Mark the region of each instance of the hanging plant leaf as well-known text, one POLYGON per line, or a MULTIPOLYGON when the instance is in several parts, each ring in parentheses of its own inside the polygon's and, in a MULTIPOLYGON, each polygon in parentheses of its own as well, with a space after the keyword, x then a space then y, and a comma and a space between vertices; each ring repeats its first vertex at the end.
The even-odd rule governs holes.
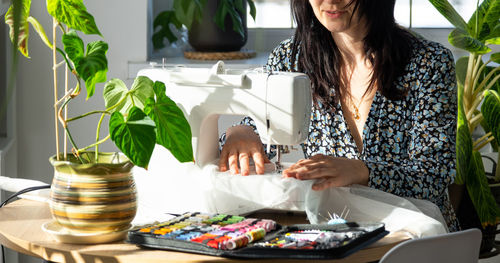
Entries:
POLYGON ((194 160, 192 146, 192 136, 190 126, 185 117, 181 109, 170 98, 165 95, 165 85, 161 82, 155 82, 153 88, 156 95, 156 101, 151 98, 146 102, 145 113, 155 122, 157 129, 157 135, 156 139, 157 143, 163 146, 169 150, 175 158, 181 162, 190 162, 194 160))
POLYGON ((119 112, 115 112, 110 116, 109 127, 111 139, 115 144, 135 165, 147 169, 148 164, 155 146, 156 139, 154 122, 137 107, 132 107, 128 114, 127 120, 124 119, 123 115, 119 112))
POLYGON ((451 4, 446 0, 429 0, 429 1, 447 20, 457 28, 462 30, 463 31, 467 31, 467 25, 463 18, 462 18, 451 4))
POLYGON ((9 34, 10 38, 13 43, 16 42, 18 49, 25 57, 30 58, 28 49, 29 27, 28 20, 31 4, 31 0, 22 0, 21 3, 19 13, 20 11, 19 21, 17 31, 18 29, 18 34, 17 41, 15 41, 15 37, 14 18, 14 9, 12 5, 10 7, 5 15, 5 23, 8 24, 10 29, 9 34))
POLYGON ((491 49, 479 40, 472 37, 465 31, 459 29, 455 29, 449 34, 448 39, 448 41, 454 46, 468 51, 475 54, 485 54, 491 51, 491 49))
POLYGON ((462 103, 463 99, 463 87, 464 86, 460 85, 458 92, 458 114, 457 123, 456 146, 456 163, 457 175, 455 179, 455 183, 460 185, 465 183, 466 178, 469 173, 472 151, 472 138, 469 129, 468 124, 462 103))
POLYGON ((494 226, 500 222, 500 209, 493 196, 490 189, 485 173, 481 155, 478 151, 474 151, 472 157, 470 165, 471 167, 470 172, 467 176, 467 189, 483 227, 490 225, 494 226))
POLYGON ((80 31, 86 34, 96 34, 102 36, 97 27, 93 17, 90 13, 88 13, 84 4, 82 0, 47 0, 47 9, 50 15, 60 22, 66 24, 70 28, 80 31))
POLYGON ((45 44, 51 49, 54 47, 48 38, 42 25, 34 18, 30 16, 27 20, 33 27, 40 37, 45 44))

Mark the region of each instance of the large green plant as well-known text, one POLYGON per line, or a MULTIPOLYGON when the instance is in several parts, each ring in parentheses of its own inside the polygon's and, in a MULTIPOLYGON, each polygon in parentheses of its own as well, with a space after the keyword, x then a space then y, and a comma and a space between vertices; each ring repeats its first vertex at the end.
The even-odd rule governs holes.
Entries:
MULTIPOLYGON (((479 150, 490 143, 496 152, 500 141, 500 66, 500 53, 493 53, 490 47, 500 44, 500 0, 485 0, 481 2, 477 1, 477 8, 467 23, 447 0, 429 0, 444 17, 455 27, 449 35, 448 40, 453 46, 467 51, 470 54, 457 60, 456 67, 458 90, 458 118, 456 146, 457 154, 457 171, 456 184, 466 184, 467 189, 483 227, 490 225, 497 225, 500 221, 500 210, 491 193, 479 150), (481 125, 486 133, 479 138, 473 138, 472 133, 481 125)), ((497 165, 495 178, 490 178, 498 183, 500 179, 500 165, 497 165)))
POLYGON ((51 51, 53 56, 52 62, 54 81, 56 140, 57 157, 64 156, 59 154, 58 122, 64 128, 73 147, 72 152, 83 163, 96 161, 98 157, 98 145, 110 138, 121 151, 135 164, 146 169, 155 146, 159 144, 170 150, 173 155, 181 162, 193 161, 190 127, 182 112, 172 100, 165 95, 165 85, 160 82, 154 82, 146 77, 137 77, 130 90, 120 79, 113 79, 106 83, 102 94, 104 99, 106 108, 104 110, 92 111, 79 116, 68 118, 65 113, 69 103, 79 95, 83 84, 86 89, 87 99, 94 95, 97 83, 106 82, 108 66, 106 55, 108 44, 101 40, 91 42, 85 47, 83 40, 79 37, 78 32, 102 36, 95 23, 93 16, 88 12, 82 0, 47 0, 47 11, 53 18, 52 40, 48 38, 43 27, 34 17, 30 16, 31 0, 13 0, 15 4, 11 6, 5 17, 5 21, 10 27, 10 36, 14 44, 23 55, 29 58, 28 41, 31 24, 42 40, 51 51), (88 146, 78 147, 68 127, 71 122, 93 114, 101 115, 97 125, 95 142, 88 146), (61 65, 65 65, 77 81, 75 88, 65 91, 64 96, 58 98, 57 75, 57 68, 61 65), (109 116, 109 128, 110 134, 101 139, 100 134, 101 124, 106 116, 109 116), (95 146, 96 160, 89 160, 80 154, 95 146), (57 30, 62 32, 61 38, 62 48, 57 47, 57 30), (61 63, 56 61, 62 59, 61 63))
MULTIPOLYGON (((154 29, 160 28, 152 37, 153 45, 155 49, 159 49, 165 46, 163 42, 165 37, 171 43, 175 42, 177 38, 172 32, 170 28, 170 24, 173 24, 177 29, 181 29, 182 25, 185 25, 188 30, 191 29, 192 24, 196 22, 200 22, 202 18, 202 10, 206 7, 207 0, 173 0, 173 9, 159 13, 154 20, 154 29)), ((233 25, 232 29, 243 37, 244 37, 244 33, 243 22, 240 15, 245 12, 244 0, 219 0, 214 21, 220 29, 225 30, 225 19, 230 18, 233 25)), ((249 13, 255 20, 256 10, 253 0, 247 0, 248 5, 250 8, 249 13)))

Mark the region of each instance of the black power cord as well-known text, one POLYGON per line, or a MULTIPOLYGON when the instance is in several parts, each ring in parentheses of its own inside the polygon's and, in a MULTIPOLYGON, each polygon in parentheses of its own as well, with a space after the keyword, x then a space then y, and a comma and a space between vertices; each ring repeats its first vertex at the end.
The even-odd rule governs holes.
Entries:
MULTIPOLYGON (((9 197, 3 202, 0 204, 0 208, 1 208, 6 205, 9 201, 15 198, 20 195, 33 191, 50 188, 52 186, 48 185, 42 185, 44 186, 40 186, 30 187, 19 191, 9 197)), ((2 254, 2 263, 6 263, 5 257, 5 253, 3 245, 0 245, 2 254)))

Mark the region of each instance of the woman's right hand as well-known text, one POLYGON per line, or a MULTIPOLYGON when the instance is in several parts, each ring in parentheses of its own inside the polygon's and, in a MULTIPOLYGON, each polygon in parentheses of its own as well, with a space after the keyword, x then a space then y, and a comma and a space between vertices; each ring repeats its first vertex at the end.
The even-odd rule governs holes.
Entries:
POLYGON ((226 133, 226 141, 222 149, 219 164, 219 168, 222 173, 229 169, 232 174, 238 174, 240 169, 243 176, 249 175, 249 164, 250 158, 253 158, 255 164, 256 174, 263 174, 265 170, 264 167, 264 163, 270 162, 265 153, 259 136, 255 133, 251 127, 244 125, 234 126, 229 128, 226 133), (240 167, 238 169, 238 162, 240 167))

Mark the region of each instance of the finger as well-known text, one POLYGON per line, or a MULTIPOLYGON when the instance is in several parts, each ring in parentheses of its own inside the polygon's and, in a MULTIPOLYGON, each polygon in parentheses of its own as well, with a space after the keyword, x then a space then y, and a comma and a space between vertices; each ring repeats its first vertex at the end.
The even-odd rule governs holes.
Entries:
POLYGON ((259 174, 264 174, 265 170, 265 164, 264 166, 265 160, 265 159, 264 155, 260 152, 255 152, 252 157, 254 161, 255 165, 256 173, 259 174))
POLYGON ((239 173, 238 166, 238 155, 235 153, 230 153, 228 159, 229 166, 231 174, 233 174, 234 175, 239 173))
POLYGON ((296 172, 296 178, 301 180, 305 180, 316 179, 324 177, 331 176, 332 175, 328 173, 328 169, 324 167, 320 164, 315 165, 315 166, 311 165, 310 167, 302 167, 301 169, 297 169, 296 172))
POLYGON ((284 171, 283 169, 282 176, 284 178, 296 178, 296 174, 293 170, 289 169, 285 169, 284 171))
POLYGON ((330 187, 333 187, 335 182, 334 178, 330 178, 326 179, 321 179, 316 182, 312 185, 312 189, 316 191, 319 191, 324 190, 330 187))
POLYGON ((221 155, 219 161, 219 169, 222 173, 223 172, 227 171, 228 155, 227 151, 224 151, 224 148, 221 153, 221 155))
POLYGON ((245 176, 249 175, 249 154, 247 153, 240 153, 238 159, 239 157, 239 162, 241 170, 241 175, 245 176))
POLYGON ((313 160, 317 160, 325 158, 326 156, 322 154, 318 154, 311 156, 310 159, 313 160))

